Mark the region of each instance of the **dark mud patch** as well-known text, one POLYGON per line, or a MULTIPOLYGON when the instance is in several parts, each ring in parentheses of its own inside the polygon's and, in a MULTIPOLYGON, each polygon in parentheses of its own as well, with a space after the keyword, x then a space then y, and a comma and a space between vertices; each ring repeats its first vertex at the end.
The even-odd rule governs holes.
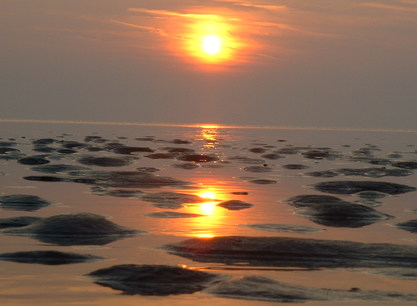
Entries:
POLYGON ((30 195, 16 194, 17 195, 12 195, 0 196, 0 208, 4 208, 14 210, 30 211, 34 211, 47 206, 52 203, 37 196, 30 195))
POLYGON ((0 154, 5 154, 13 152, 16 153, 16 152, 20 152, 20 150, 14 148, 8 147, 0 147, 0 154))
POLYGON ((190 218, 201 217, 205 215, 189 213, 184 213, 168 211, 163 211, 165 212, 158 212, 146 214, 145 216, 156 218, 190 218))
POLYGON ((69 181, 65 179, 65 178, 53 176, 27 176, 23 178, 26 180, 32 181, 49 182, 62 182, 69 181))
POLYGON ((56 142, 56 140, 52 138, 41 138, 39 139, 33 140, 32 143, 34 145, 47 145, 52 144, 56 142))
POLYGON ((276 184, 277 182, 276 180, 264 179, 256 179, 248 181, 251 183, 264 185, 267 184, 276 184))
POLYGON ((229 201, 224 201, 217 204, 217 206, 219 206, 229 210, 241 210, 250 208, 254 206, 254 205, 243 201, 237 200, 227 200, 229 201))
POLYGON ((224 166, 226 165, 215 163, 217 164, 206 164, 202 165, 203 168, 218 169, 226 167, 224 166))
POLYGON ((170 153, 177 154, 191 154, 195 153, 195 150, 190 148, 174 147, 167 147, 163 149, 170 153))
POLYGON ((159 193, 150 193, 143 196, 142 195, 142 200, 149 202, 157 203, 162 204, 173 204, 194 203, 199 203, 204 202, 204 199, 198 196, 194 195, 181 193, 171 192, 161 192, 159 193))
POLYGON ((40 165, 50 163, 49 159, 48 161, 44 156, 28 156, 30 157, 25 157, 18 160, 19 163, 25 165, 40 165))
POLYGON ((86 136, 84 139, 85 142, 102 143, 105 143, 107 140, 100 136, 90 135, 92 136, 86 136))
POLYGON ((344 203, 331 204, 327 203, 314 205, 314 206, 297 209, 296 213, 303 216, 311 221, 322 225, 334 227, 346 227, 355 228, 367 226, 379 221, 387 220, 394 217, 387 214, 377 211, 371 207, 352 203, 346 202, 344 203))
POLYGON ((110 189, 102 187, 92 187, 91 190, 92 193, 97 195, 104 196, 108 196, 124 198, 138 198, 141 194, 142 196, 143 192, 138 190, 124 189, 110 189))
POLYGON ((214 156, 202 154, 190 154, 188 155, 184 155, 178 158, 179 160, 189 162, 202 163, 216 161, 218 160, 218 158, 214 156))
POLYGON ((261 147, 256 147, 254 148, 250 148, 249 151, 253 153, 261 154, 266 152, 266 149, 261 147))
POLYGON ((317 171, 305 173, 305 175, 315 177, 334 177, 339 175, 339 173, 329 170, 325 170, 327 171, 317 171))
POLYGON ((171 153, 154 153, 152 154, 146 155, 145 157, 152 159, 173 159, 177 157, 178 155, 179 154, 171 153))
POLYGON ((408 221, 396 224, 396 227, 407 231, 413 233, 417 233, 417 220, 410 220, 408 221))
POLYGON ((132 153, 137 153, 141 152, 148 153, 153 153, 154 151, 154 150, 147 147, 135 147, 125 146, 122 146, 115 148, 112 150, 114 153, 126 155, 132 155, 132 153))
POLYGON ((261 157, 266 159, 273 160, 278 160, 276 159, 284 158, 284 156, 278 154, 272 153, 267 153, 269 154, 265 154, 261 155, 261 157))
POLYGON ((86 254, 81 254, 65 252, 55 251, 29 251, 25 252, 6 253, 0 254, 0 260, 10 261, 12 262, 33 264, 54 265, 72 264, 79 263, 95 261, 95 260, 102 259, 102 257, 86 254))
POLYGON ((380 168, 374 167, 373 168, 369 168, 355 169, 346 168, 335 170, 337 172, 343 175, 350 176, 359 176, 377 178, 379 177, 390 176, 396 177, 407 176, 411 175, 413 172, 409 170, 405 169, 389 169, 384 167, 380 168))
POLYGON ((154 175, 154 173, 129 171, 92 171, 88 172, 82 172, 77 176, 73 176, 64 180, 80 183, 95 185, 103 187, 124 188, 156 188, 172 186, 175 187, 188 185, 188 182, 181 181, 174 178, 154 175))
POLYGON ((417 280, 417 270, 409 269, 405 269, 399 268, 401 269, 383 269, 375 271, 372 271, 376 274, 380 274, 393 278, 407 280, 417 280))
POLYGON ((178 164, 173 164, 172 167, 177 168, 188 170, 192 170, 200 167, 197 164, 193 163, 180 163, 178 164))
POLYGON ((333 196, 323 195, 300 195, 298 196, 292 197, 286 200, 285 202, 293 206, 298 208, 305 207, 310 207, 319 204, 331 204, 346 203, 346 202, 337 197, 333 196))
POLYGON ((55 149, 55 148, 42 145, 36 145, 33 149, 33 151, 43 153, 52 153, 58 150, 55 149))
POLYGON ((384 167, 374 167, 370 168, 358 168, 360 169, 348 168, 337 169, 331 170, 331 171, 338 174, 348 176, 358 176, 376 178, 387 176, 397 177, 408 176, 412 174, 413 172, 409 170, 405 169, 391 169, 384 167))
POLYGON ((304 169, 309 168, 308 166, 300 164, 285 164, 287 165, 283 165, 282 167, 289 170, 300 170, 304 169))
POLYGON ((234 161, 246 164, 263 164, 266 162, 262 159, 259 159, 251 158, 244 156, 233 156, 228 158, 229 161, 234 161))
POLYGON ((404 169, 408 169, 413 170, 417 169, 417 162, 415 161, 402 161, 400 162, 396 162, 392 163, 392 166, 404 169))
POLYGON ((364 192, 360 192, 356 194, 362 199, 370 200, 374 200, 383 198, 387 196, 387 194, 381 192, 373 191, 362 191, 364 192))
POLYGON ((19 235, 28 236, 46 243, 61 245, 104 245, 123 238, 139 234, 144 232, 117 225, 102 216, 90 213, 78 213, 80 214, 60 215, 54 216, 42 219, 27 226, 16 229, 12 229, 4 230, 3 233, 14 235, 19 235))
POLYGON ((326 148, 322 149, 317 149, 309 150, 305 152, 301 153, 304 158, 317 160, 328 159, 336 159, 340 154, 336 152, 331 150, 330 148, 326 148))
POLYGON ((25 156, 17 149, 8 147, 0 147, 0 160, 18 160, 20 159, 25 156))
POLYGON ((400 184, 386 182, 374 181, 331 181, 327 182, 324 182, 312 185, 313 188, 322 192, 337 194, 353 194, 365 191, 375 191, 384 193, 392 195, 400 194, 409 192, 417 190, 416 188, 400 184))
POLYGON ((16 143, 15 142, 5 141, 0 141, 0 147, 9 147, 16 146, 16 143))
POLYGON ((62 141, 61 143, 61 147, 65 149, 81 149, 86 148, 90 145, 81 142, 75 141, 62 141))
POLYGON ((75 165, 61 164, 51 164, 49 165, 45 165, 33 167, 31 169, 38 172, 46 173, 50 174, 67 173, 71 174, 69 173, 76 171, 81 171, 92 170, 89 168, 75 165))
POLYGON ((323 230, 319 228, 308 226, 297 225, 283 224, 249 224, 245 225, 242 226, 244 226, 258 230, 264 231, 275 232, 283 232, 301 234, 312 234, 320 232, 324 231, 323 230))
POLYGON ((9 228, 23 227, 31 224, 42 219, 43 218, 38 217, 24 216, 20 216, 22 217, 4 218, 0 219, 0 229, 9 228))
POLYGON ((63 154, 72 154, 77 153, 77 151, 73 149, 59 149, 55 152, 63 154))
POLYGON ((78 160, 79 163, 90 166, 112 167, 117 167, 126 166, 132 163, 132 159, 130 158, 114 157, 102 157, 90 156, 86 156, 79 159, 78 160))
POLYGON ((351 288, 347 290, 311 287, 295 285, 276 281, 260 276, 250 276, 234 280, 219 283, 218 285, 208 289, 207 292, 221 297, 262 301, 281 303, 300 303, 310 301, 339 301, 343 302, 378 301, 417 301, 417 295, 404 293, 372 290, 370 291, 357 288, 351 288))
POLYGON ((242 169, 245 171, 257 173, 265 173, 273 171, 271 170, 273 169, 267 166, 249 166, 251 167, 246 167, 242 169))
POLYGON ((286 155, 294 155, 300 153, 302 149, 300 148, 289 146, 282 148, 276 151, 276 153, 286 155))
POLYGON ((391 216, 375 210, 371 207, 344 201, 336 197, 321 195, 301 195, 289 199, 285 202, 297 208, 296 211, 297 214, 305 217, 311 221, 322 225, 334 227, 347 227, 354 228, 366 226, 376 222, 393 218, 391 216))
POLYGON ((140 172, 145 172, 152 173, 160 171, 160 169, 153 167, 139 167, 135 169, 140 172))
POLYGON ((164 246, 169 253, 180 256, 199 262, 223 263, 231 265, 253 266, 296 267, 311 269, 326 268, 385 268, 392 267, 417 268, 417 246, 365 243, 335 240, 322 240, 299 238, 273 237, 257 237, 227 236, 226 237, 202 238, 195 238, 164 246))
POLYGON ((139 265, 128 264, 124 265, 119 265, 108 268, 101 269, 88 274, 90 277, 94 278, 96 283, 102 286, 109 287, 113 289, 123 291, 124 294, 135 295, 164 296, 174 294, 189 294, 200 291, 208 287, 217 277, 216 275, 204 272, 196 271, 173 266, 157 265, 139 265))

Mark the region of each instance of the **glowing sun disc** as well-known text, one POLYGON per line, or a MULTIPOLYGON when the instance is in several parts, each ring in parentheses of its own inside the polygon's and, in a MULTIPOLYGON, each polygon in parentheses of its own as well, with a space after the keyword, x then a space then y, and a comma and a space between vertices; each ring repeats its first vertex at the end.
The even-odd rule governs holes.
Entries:
POLYGON ((211 35, 209 36, 207 36, 203 37, 202 48, 204 52, 210 55, 214 55, 218 54, 221 50, 222 42, 220 37, 211 35))

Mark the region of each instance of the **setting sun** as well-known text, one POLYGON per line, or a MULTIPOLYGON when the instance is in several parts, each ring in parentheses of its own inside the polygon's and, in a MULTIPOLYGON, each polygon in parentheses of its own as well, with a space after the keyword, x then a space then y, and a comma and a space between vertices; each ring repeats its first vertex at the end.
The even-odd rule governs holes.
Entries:
POLYGON ((209 64, 209 66, 223 66, 231 64, 235 61, 236 51, 240 46, 235 36, 230 34, 235 30, 235 25, 228 22, 225 18, 215 15, 203 15, 202 20, 198 20, 188 26, 188 32, 185 37, 189 38, 185 42, 185 47, 188 54, 192 56, 194 62, 198 63, 209 64))
POLYGON ((220 37, 212 35, 208 35, 203 37, 202 47, 205 53, 212 55, 218 54, 221 50, 222 45, 222 41, 220 37))

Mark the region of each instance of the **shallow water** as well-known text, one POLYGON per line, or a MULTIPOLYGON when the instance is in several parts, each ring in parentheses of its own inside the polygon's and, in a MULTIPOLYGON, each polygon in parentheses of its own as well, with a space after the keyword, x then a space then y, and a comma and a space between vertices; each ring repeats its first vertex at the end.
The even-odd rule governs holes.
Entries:
MULTIPOLYGON (((54 266, 0 261, 0 299, 3 305, 30 305, 35 301, 42 304, 107 305, 118 303, 155 305, 165 303, 173 305, 239 305, 277 304, 264 291, 250 297, 236 296, 223 297, 210 288, 194 293, 163 296, 125 295, 121 291, 98 285, 87 274, 100 269, 122 264, 175 265, 212 273, 222 276, 228 283, 251 276, 259 276, 299 287, 352 290, 375 290, 414 294, 417 279, 402 279, 393 277, 394 269, 354 268, 330 268, 310 269, 216 262, 201 262, 169 253, 163 246, 192 238, 206 238, 224 236, 287 237, 416 246, 416 234, 397 228, 396 224, 417 218, 415 192, 411 189, 406 192, 392 195, 385 192, 341 194, 326 193, 312 188, 315 184, 331 181, 347 181, 388 182, 417 188, 417 177, 414 169, 408 169, 409 173, 390 172, 385 169, 405 169, 394 166, 400 161, 417 161, 415 133, 399 132, 226 128, 212 126, 194 127, 24 123, 2 122, 1 147, 18 149, 0 154, 0 196, 23 194, 36 196, 49 201, 50 205, 26 210, 17 204, 0 206, 2 219, 25 216, 42 218, 79 213, 91 213, 104 216, 117 225, 146 232, 138 235, 109 239, 107 243, 61 243, 39 238, 39 234, 13 235, 2 229, 0 253, 46 250, 95 255, 106 259, 54 266), (343 201, 366 206, 391 217, 369 222, 362 226, 348 226, 342 221, 316 222, 285 201, 299 195, 332 195, 343 201), (331 170, 336 175, 330 177, 307 174, 331 170), (18 160, 35 156, 35 164, 22 163, 18 160), (70 165, 78 167, 66 167, 35 169, 48 165, 70 165), (122 145, 150 150, 114 149, 122 145), (216 205, 229 200, 229 205, 216 205), (39 160, 50 161, 41 166, 39 160)), ((304 305, 346 304, 346 299, 335 293, 335 298, 325 301, 306 299, 304 305)), ((377 301, 381 305, 405 304, 408 300, 386 301, 378 294, 372 300, 355 300, 355 306, 377 301)))

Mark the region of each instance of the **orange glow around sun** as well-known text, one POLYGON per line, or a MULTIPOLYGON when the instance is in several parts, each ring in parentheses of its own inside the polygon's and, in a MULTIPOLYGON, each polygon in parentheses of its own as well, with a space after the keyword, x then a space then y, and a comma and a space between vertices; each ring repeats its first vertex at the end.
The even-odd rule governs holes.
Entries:
POLYGON ((239 47, 239 42, 231 34, 234 28, 235 27, 226 22, 219 16, 210 16, 210 17, 203 18, 207 20, 200 21, 196 21, 189 26, 189 31, 186 42, 186 51, 198 62, 208 64, 229 64, 234 61, 235 54, 239 47))

